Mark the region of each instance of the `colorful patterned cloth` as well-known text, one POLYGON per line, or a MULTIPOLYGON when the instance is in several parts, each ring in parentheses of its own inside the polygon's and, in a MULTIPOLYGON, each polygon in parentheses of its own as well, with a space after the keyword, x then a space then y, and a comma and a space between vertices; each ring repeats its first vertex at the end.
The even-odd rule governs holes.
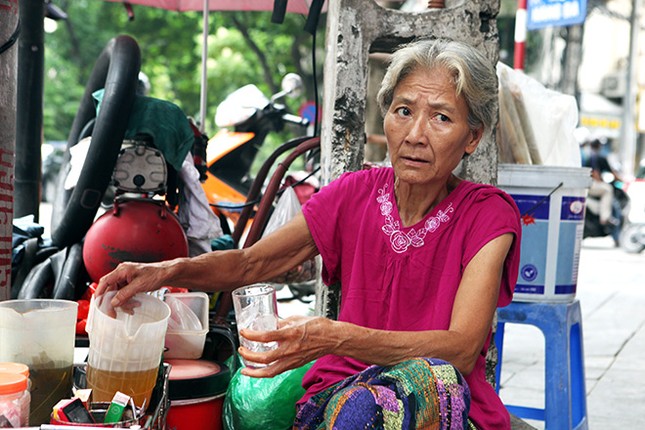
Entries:
POLYGON ((344 430, 361 429, 380 429, 389 430, 412 429, 443 430, 476 430, 475 426, 467 419, 470 406, 470 391, 464 378, 453 366, 443 360, 419 358, 388 367, 372 366, 354 376, 348 378, 314 396, 300 407, 293 428, 301 430, 334 429, 344 430))

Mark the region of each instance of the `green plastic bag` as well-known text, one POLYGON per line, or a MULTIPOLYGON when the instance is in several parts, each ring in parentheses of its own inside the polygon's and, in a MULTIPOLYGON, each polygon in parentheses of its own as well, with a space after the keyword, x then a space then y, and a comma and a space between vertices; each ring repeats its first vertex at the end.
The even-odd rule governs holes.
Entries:
POLYGON ((314 364, 311 362, 299 368, 290 370, 271 378, 253 378, 242 375, 239 368, 232 378, 228 387, 223 408, 223 422, 225 430, 285 430, 291 428, 296 414, 295 403, 306 393, 300 384, 305 373, 314 364))

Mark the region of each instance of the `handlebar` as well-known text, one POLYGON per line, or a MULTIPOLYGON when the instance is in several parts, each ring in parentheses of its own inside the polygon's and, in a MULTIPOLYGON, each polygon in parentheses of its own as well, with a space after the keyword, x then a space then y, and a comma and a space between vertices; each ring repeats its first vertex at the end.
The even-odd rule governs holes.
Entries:
POLYGON ((286 113, 282 115, 282 118, 285 122, 290 123, 304 127, 308 126, 310 122, 307 118, 305 118, 295 115, 287 113, 286 113))

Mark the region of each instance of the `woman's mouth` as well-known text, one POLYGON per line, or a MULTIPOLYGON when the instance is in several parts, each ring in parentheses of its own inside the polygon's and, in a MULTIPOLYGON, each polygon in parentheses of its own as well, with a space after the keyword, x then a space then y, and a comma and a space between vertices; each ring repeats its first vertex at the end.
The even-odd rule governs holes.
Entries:
POLYGON ((415 157, 408 156, 404 156, 400 158, 406 165, 410 165, 415 166, 420 165, 424 165, 428 163, 429 162, 424 159, 415 157))

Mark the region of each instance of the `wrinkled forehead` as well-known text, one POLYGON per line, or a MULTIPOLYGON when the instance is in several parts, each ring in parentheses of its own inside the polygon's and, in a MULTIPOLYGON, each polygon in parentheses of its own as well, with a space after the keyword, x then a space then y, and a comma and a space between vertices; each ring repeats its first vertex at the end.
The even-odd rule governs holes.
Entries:
POLYGON ((459 96, 461 92, 460 77, 459 71, 456 69, 439 61, 436 61, 431 64, 427 65, 416 63, 409 64, 408 66, 402 70, 398 78, 395 88, 399 87, 401 83, 405 81, 410 77, 422 74, 426 74, 431 78, 435 76, 439 77, 444 81, 448 76, 448 80, 454 89, 457 96, 459 96))
POLYGON ((409 91, 408 85, 417 86, 420 90, 429 89, 441 89, 444 93, 454 97, 457 100, 462 99, 465 101, 463 95, 458 92, 453 71, 446 67, 440 65, 434 66, 428 66, 418 65, 405 73, 401 73, 400 77, 393 90, 393 98, 401 94, 402 89, 405 88, 409 91))

